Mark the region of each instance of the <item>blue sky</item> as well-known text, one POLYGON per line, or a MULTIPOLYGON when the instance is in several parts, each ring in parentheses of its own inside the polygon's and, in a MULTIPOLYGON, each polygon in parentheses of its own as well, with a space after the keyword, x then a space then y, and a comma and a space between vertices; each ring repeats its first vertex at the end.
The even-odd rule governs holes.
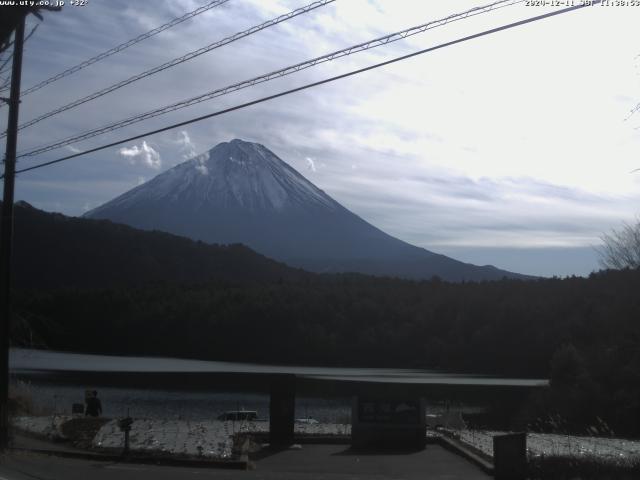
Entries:
MULTIPOLYGON (((640 99, 638 27, 640 7, 592 7, 448 48, 341 81, 19 176, 16 196, 44 209, 77 216, 220 142, 239 138, 264 144, 343 205, 389 233, 417 245, 467 261, 537 275, 585 275, 598 267, 595 247, 601 234, 637 217, 640 197, 640 162, 640 115, 627 116, 640 99)), ((476 1, 338 0, 332 4, 239 41, 42 122, 21 132, 18 150, 24 150, 382 35, 484 4, 476 1)), ((22 121, 309 2, 295 0, 232 0, 222 5, 22 99, 22 121)), ((61 13, 48 14, 26 46, 23 79, 24 88, 201 5, 203 1, 146 1, 90 0, 86 7, 66 6, 61 13)), ((206 113, 553 9, 521 4, 459 22, 185 109, 22 162, 26 166, 206 113)))

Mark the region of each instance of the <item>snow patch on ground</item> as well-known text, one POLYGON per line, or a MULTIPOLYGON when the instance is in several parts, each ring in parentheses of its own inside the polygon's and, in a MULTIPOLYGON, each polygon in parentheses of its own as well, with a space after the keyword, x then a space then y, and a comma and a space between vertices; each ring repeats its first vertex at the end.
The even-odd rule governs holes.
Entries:
MULTIPOLYGON (((189 455, 223 459, 230 458, 233 444, 232 437, 232 432, 226 422, 207 421, 154 420, 136 419, 131 426, 130 437, 130 449, 135 452, 159 452, 168 454, 189 455)), ((120 430, 117 420, 112 420, 101 428, 94 438, 93 447, 100 449, 122 449, 124 444, 124 433, 120 430)))
MULTIPOLYGON (((571 456, 587 455, 601 457, 611 457, 625 459, 640 458, 640 441, 613 438, 578 436, 551 434, 527 433, 527 448, 529 455, 536 456, 540 455, 571 456)), ((453 431, 460 436, 460 440, 480 450, 488 455, 493 457, 493 436, 509 432, 469 430, 457 430, 453 431)))
MULTIPOLYGON (((138 419, 133 422, 130 434, 130 444, 132 451, 142 452, 146 451, 160 452, 170 454, 191 455, 223 459, 230 458, 232 454, 233 440, 233 435, 239 433, 265 433, 269 431, 269 422, 263 421, 248 421, 238 422, 213 420, 207 421, 166 420, 138 419)), ((94 439, 93 444, 95 448, 114 449, 122 449, 125 435, 120 431, 116 420, 112 420, 103 426, 94 439)), ((317 435, 350 435, 351 426, 346 424, 324 424, 296 423, 295 428, 296 434, 317 435)))
POLYGON ((64 439, 61 430, 61 426, 72 418, 71 416, 63 415, 56 415, 52 416, 22 416, 14 417, 10 420, 13 426, 21 430, 41 436, 56 440, 64 439))
MULTIPOLYGON (((269 421, 230 421, 208 420, 201 421, 148 419, 135 419, 130 434, 131 449, 138 453, 149 452, 226 459, 232 457, 233 435, 239 433, 268 433, 269 421)), ((529 455, 579 456, 584 455, 623 459, 640 459, 640 440, 632 440, 612 438, 530 433, 526 436, 529 455)), ((12 418, 12 425, 18 429, 55 440, 64 439, 60 427, 74 417, 67 415, 49 416, 21 416, 12 418)), ((103 425, 94 438, 92 444, 95 449, 122 450, 125 436, 118 426, 118 420, 114 419, 103 425)), ((493 457, 493 436, 509 432, 456 429, 448 431, 458 436, 462 441, 493 457)), ((351 434, 351 424, 306 422, 295 423, 295 434, 325 436, 351 434)))
MULTIPOLYGON (((146 419, 135 419, 131 425, 130 438, 130 447, 133 452, 142 453, 159 453, 173 455, 193 456, 220 459, 228 459, 232 457, 233 435, 239 433, 267 433, 269 429, 269 421, 221 421, 217 420, 203 421, 146 419)), ((74 417, 57 415, 36 417, 30 416, 14 417, 12 421, 13 425, 23 431, 57 440, 63 439, 61 432, 62 425, 74 417)), ((92 445, 93 449, 116 450, 121 451, 124 446, 124 434, 120 429, 116 418, 104 424, 93 439, 92 445)), ((303 435, 351 435, 351 425, 347 424, 313 423, 308 421, 295 423, 295 433, 303 435)))

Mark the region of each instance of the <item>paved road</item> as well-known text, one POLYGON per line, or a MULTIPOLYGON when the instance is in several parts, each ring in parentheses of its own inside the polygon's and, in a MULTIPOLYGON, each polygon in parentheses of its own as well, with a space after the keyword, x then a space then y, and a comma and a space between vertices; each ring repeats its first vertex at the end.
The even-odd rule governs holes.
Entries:
POLYGON ((46 456, 20 452, 12 452, 0 458, 0 480, 111 480, 192 479, 209 478, 217 480, 309 480, 313 479, 332 480, 410 480, 427 478, 433 480, 484 480, 491 478, 462 458, 434 445, 430 445, 423 451, 408 454, 358 455, 351 453, 345 445, 305 445, 299 450, 288 450, 267 455, 255 460, 256 469, 252 471, 240 471, 183 467, 165 467, 135 464, 90 461, 46 456))
POLYGON ((68 442, 52 442, 52 441, 39 438, 35 435, 27 435, 22 433, 14 432, 13 433, 11 445, 16 448, 38 450, 55 451, 75 453, 86 453, 86 451, 75 448, 68 442))

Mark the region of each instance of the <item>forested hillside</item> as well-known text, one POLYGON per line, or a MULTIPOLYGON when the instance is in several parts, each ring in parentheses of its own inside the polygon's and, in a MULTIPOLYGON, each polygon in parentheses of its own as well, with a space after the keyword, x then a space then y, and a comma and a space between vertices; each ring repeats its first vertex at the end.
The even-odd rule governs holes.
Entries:
POLYGON ((308 274, 265 257, 242 245, 212 245, 161 232, 143 231, 108 221, 77 218, 41 211, 21 201, 15 208, 13 271, 14 285, 20 289, 26 288, 107 287, 125 287, 162 282, 193 283, 211 280, 236 280, 275 281, 281 278, 301 278, 308 274))
POLYGON ((604 418, 620 432, 640 432, 640 270, 605 271, 586 278, 546 279, 451 283, 435 279, 421 282, 350 274, 317 275, 290 268, 259 255, 245 247, 209 245, 158 232, 143 232, 109 222, 70 218, 19 205, 16 212, 15 293, 12 343, 61 350, 124 354, 140 354, 251 362, 436 368, 454 371, 551 378, 554 387, 529 408, 537 419, 556 409, 574 426, 583 426, 597 417, 604 418))

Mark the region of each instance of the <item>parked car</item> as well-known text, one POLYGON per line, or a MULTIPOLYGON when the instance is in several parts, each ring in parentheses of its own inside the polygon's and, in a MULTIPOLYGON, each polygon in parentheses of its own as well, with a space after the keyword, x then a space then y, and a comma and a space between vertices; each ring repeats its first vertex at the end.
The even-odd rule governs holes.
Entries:
POLYGON ((257 411, 238 410, 240 411, 228 411, 223 413, 218 416, 218 420, 225 421, 232 421, 253 420, 257 420, 257 411))

